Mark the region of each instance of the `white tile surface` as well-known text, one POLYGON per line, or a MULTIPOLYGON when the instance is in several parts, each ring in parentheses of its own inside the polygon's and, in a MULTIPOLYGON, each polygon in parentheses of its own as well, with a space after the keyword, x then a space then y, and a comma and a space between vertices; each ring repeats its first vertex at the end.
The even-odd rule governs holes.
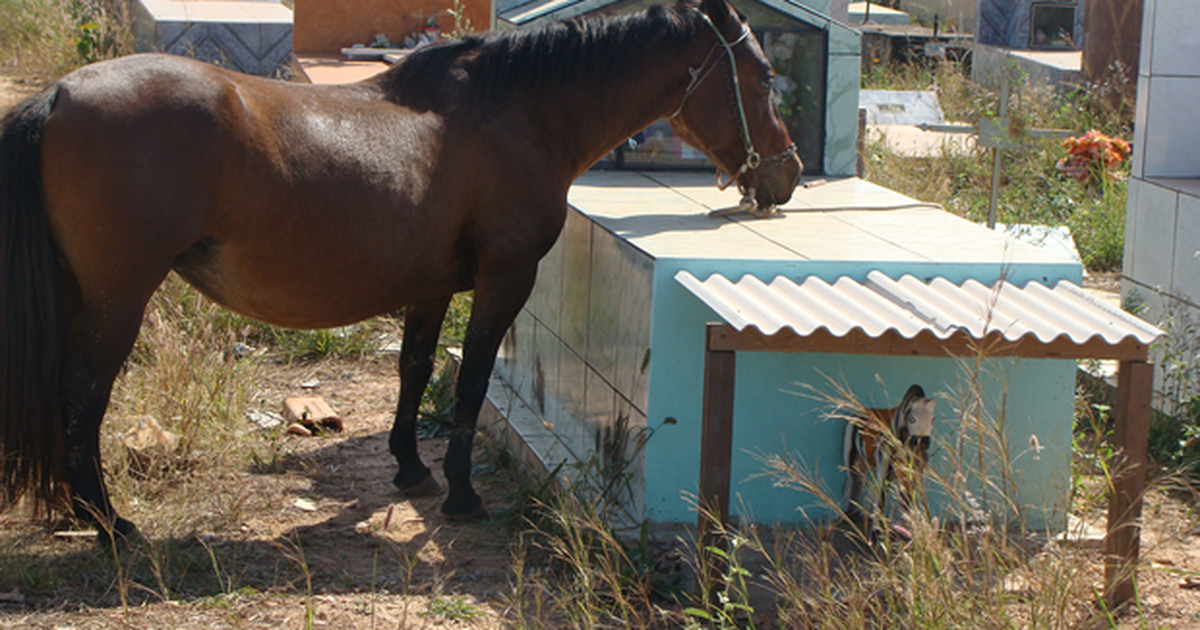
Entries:
POLYGON ((1200 298, 1200 198, 1188 195, 1180 195, 1178 205, 1174 236, 1174 263, 1172 271, 1172 285, 1174 294, 1194 303, 1200 298))
POLYGON ((1167 289, 1172 285, 1171 270, 1174 259, 1174 237, 1176 209, 1178 195, 1174 191, 1151 184, 1144 184, 1138 192, 1139 202, 1138 225, 1135 237, 1134 249, 1136 274, 1135 279, 1148 285, 1167 289))
POLYGON ((1196 122, 1197 105, 1200 101, 1200 80, 1191 78, 1152 76, 1149 80, 1144 140, 1141 145, 1144 177, 1200 177, 1200 125, 1196 122))
POLYGON ((576 212, 569 212, 560 240, 564 242, 563 255, 563 297, 559 307, 562 313, 561 327, 559 334, 565 344, 581 354, 586 353, 589 310, 589 285, 591 273, 591 240, 592 222, 576 212))
POLYGON ((555 244, 539 263, 537 282, 524 308, 556 335, 560 334, 561 326, 561 305, 563 298, 563 261, 564 239, 561 234, 555 244))
POLYGON ((1200 178, 1148 178, 1148 182, 1158 186, 1181 192, 1194 197, 1200 197, 1200 178))
POLYGON ((1147 115, 1149 109, 1150 93, 1150 87, 1149 76, 1138 76, 1137 95, 1135 105, 1135 121, 1134 138, 1131 159, 1131 177, 1138 178, 1145 177, 1144 166, 1144 157, 1151 148, 1146 145, 1148 120, 1147 115))
POLYGON ((1150 74, 1154 76, 1177 76, 1200 77, 1200 37, 1196 37, 1200 29, 1200 3, 1195 0, 1157 0, 1154 7, 1154 29, 1150 40, 1143 40, 1152 42, 1150 74))
POLYGON ((627 172, 590 172, 581 177, 571 189, 569 202, 653 258, 784 260, 997 262, 1062 262, 1056 254, 1025 245, 906 196, 855 178, 832 180, 820 187, 798 189, 779 217, 754 219, 744 214, 719 219, 708 216, 710 210, 735 205, 739 197, 735 191, 717 192, 710 175, 699 173, 656 173, 650 176, 627 172))
POLYGON ((603 229, 596 229, 593 234, 592 247, 591 277, 589 284, 589 301, 587 343, 585 359, 589 367, 610 383, 616 383, 616 352, 621 308, 628 279, 624 277, 628 267, 620 254, 620 247, 615 236, 603 229))
POLYGON ((176 2, 168 0, 141 0, 143 4, 153 17, 160 21, 217 22, 250 22, 269 23, 274 22, 291 24, 293 15, 291 10, 277 2, 211 2, 207 1, 195 2, 176 2))
POLYGON ((1135 247, 1137 230, 1139 223, 1138 217, 1140 210, 1140 190, 1145 184, 1140 178, 1130 177, 1128 181, 1123 260, 1123 273, 1130 277, 1136 277, 1136 252, 1135 247))
MULTIPOLYGON (((1140 42, 1153 42, 1154 32, 1155 12, 1156 0, 1143 0, 1143 10, 1142 29, 1140 42)), ((1148 45, 1141 46, 1139 57, 1139 75, 1149 75, 1153 50, 1152 46, 1148 45)))

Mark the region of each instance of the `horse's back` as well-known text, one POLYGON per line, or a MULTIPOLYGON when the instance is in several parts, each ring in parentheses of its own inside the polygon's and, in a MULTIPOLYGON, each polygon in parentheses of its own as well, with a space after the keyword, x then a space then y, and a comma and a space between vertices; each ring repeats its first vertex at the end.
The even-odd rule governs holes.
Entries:
POLYGON ((340 325, 469 285, 471 257, 463 257, 465 215, 473 188, 438 179, 445 166, 441 118, 388 103, 371 85, 329 87, 300 85, 242 75, 183 58, 164 55, 137 55, 82 68, 57 83, 58 101, 43 133, 43 168, 47 207, 59 246, 93 302, 122 297, 144 300, 172 267, 215 300, 245 314, 278 324, 304 328, 340 325), (313 303, 312 296, 332 298, 313 303))

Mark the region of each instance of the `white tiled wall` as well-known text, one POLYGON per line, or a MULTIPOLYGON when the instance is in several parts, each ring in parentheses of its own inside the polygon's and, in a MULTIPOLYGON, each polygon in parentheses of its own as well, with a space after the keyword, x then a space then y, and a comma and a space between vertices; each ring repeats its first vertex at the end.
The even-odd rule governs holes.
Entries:
MULTIPOLYGON (((1135 127, 1141 132, 1142 165, 1144 177, 1162 177, 1187 178, 1200 176, 1200 125, 1197 120, 1198 105, 1200 101, 1200 77, 1151 75, 1143 81, 1139 78, 1139 87, 1145 86, 1147 91, 1139 93, 1138 98, 1145 101, 1146 121, 1135 127)), ((1189 60, 1200 68, 1200 55, 1189 60)), ((1200 16, 1200 3, 1196 3, 1195 12, 1200 16)), ((1200 29, 1200 19, 1196 26, 1200 29)))
POLYGON ((1127 251, 1132 254, 1132 260, 1126 262, 1126 274, 1131 275, 1150 287, 1169 289, 1172 285, 1172 276, 1176 210, 1178 203, 1178 192, 1137 178, 1130 181, 1131 197, 1136 197, 1140 205, 1136 230, 1126 233, 1127 251))
POLYGON ((1144 0, 1143 42, 1150 42, 1149 47, 1142 45, 1143 56, 1149 48, 1150 55, 1140 64, 1142 72, 1155 76, 1179 76, 1200 77, 1200 42, 1195 29, 1200 26, 1200 5, 1194 0, 1144 0))
POLYGON ((134 18, 132 28, 137 52, 164 52, 192 57, 250 74, 272 75, 287 66, 292 50, 292 11, 278 2, 199 2, 156 0, 139 0, 133 6, 134 18))
POLYGON ((1176 213, 1176 225, 1173 249, 1172 284, 1178 293, 1195 299, 1200 299, 1200 260, 1197 256, 1200 245, 1200 198, 1180 192, 1176 213))
POLYGON ((1150 308, 1145 317, 1152 321, 1160 320, 1167 312, 1181 306, 1191 308, 1193 321, 1200 318, 1200 269, 1200 139, 1200 123, 1197 119, 1200 102, 1200 37, 1200 3, 1195 0, 1145 0, 1135 122, 1134 152, 1128 193, 1123 294, 1138 298, 1150 308))
MULTIPOLYGON (((540 263, 538 281, 532 295, 507 334, 497 360, 497 371, 505 384, 536 416, 532 426, 514 426, 547 468, 588 461, 614 433, 614 427, 623 423, 635 438, 646 428, 647 384, 645 360, 649 352, 652 299, 653 260, 574 210, 570 210, 562 234, 553 249, 540 263)), ((633 497, 622 503, 635 523, 640 518, 644 485, 640 480, 645 461, 640 453, 630 451, 633 497)))
POLYGON ((1193 0, 1145 0, 1144 10, 1135 133, 1135 144, 1141 168, 1133 173, 1140 177, 1172 177, 1187 178, 1200 177, 1200 124, 1196 124, 1197 105, 1200 101, 1200 39, 1195 36, 1200 30, 1200 4, 1193 0))

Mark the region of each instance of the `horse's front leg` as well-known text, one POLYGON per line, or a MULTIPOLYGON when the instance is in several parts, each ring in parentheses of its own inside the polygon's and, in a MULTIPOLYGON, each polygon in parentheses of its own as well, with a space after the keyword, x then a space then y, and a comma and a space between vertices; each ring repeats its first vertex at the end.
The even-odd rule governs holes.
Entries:
POLYGON ((479 413, 487 391, 490 376, 502 339, 531 292, 536 274, 536 260, 527 270, 508 266, 493 270, 493 274, 483 274, 477 279, 472 309, 464 341, 464 356, 457 383, 457 401, 454 414, 453 428, 444 464, 445 476, 450 487, 441 512, 452 518, 469 519, 487 516, 481 501, 470 481, 472 447, 479 413))
POLYGON ((443 320, 450 301, 449 297, 411 306, 406 309, 403 340, 399 363, 401 386, 395 419, 390 435, 389 446, 400 467, 392 482, 409 497, 431 496, 442 493, 442 489, 420 458, 417 449, 417 418, 423 394, 434 369, 434 356, 443 320))

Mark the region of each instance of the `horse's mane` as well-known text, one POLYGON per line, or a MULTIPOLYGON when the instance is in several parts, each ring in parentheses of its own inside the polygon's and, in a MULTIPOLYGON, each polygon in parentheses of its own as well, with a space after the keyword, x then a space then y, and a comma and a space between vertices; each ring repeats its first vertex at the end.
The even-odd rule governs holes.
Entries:
POLYGON ((469 36, 426 47, 410 54, 382 76, 382 85, 392 100, 423 109, 440 109, 465 88, 474 104, 485 107, 493 105, 515 91, 569 84, 583 77, 595 81, 617 76, 645 59, 644 52, 652 46, 663 45, 668 50, 680 50, 692 40, 698 20, 688 19, 686 1, 670 6, 655 5, 648 10, 634 15, 582 17, 548 24, 539 28, 469 36))

